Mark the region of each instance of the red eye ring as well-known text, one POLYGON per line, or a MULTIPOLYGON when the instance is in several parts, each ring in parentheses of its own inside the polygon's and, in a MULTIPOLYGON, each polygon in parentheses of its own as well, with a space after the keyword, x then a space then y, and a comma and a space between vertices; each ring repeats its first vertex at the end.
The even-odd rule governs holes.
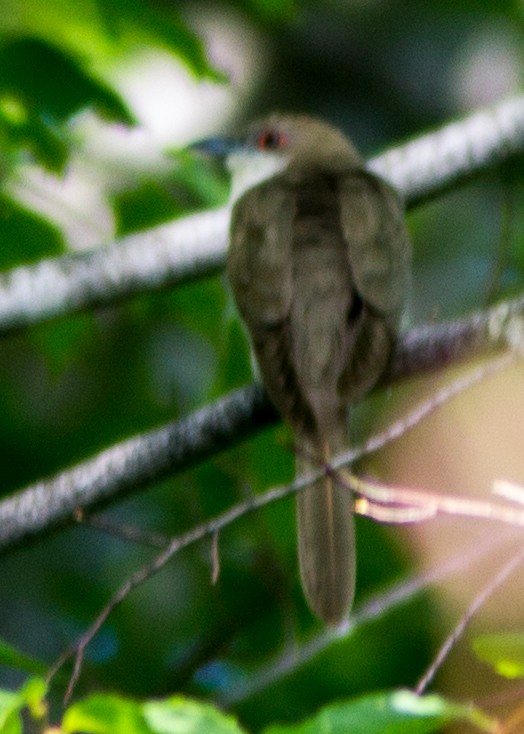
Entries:
POLYGON ((257 147, 262 150, 275 150, 284 147, 287 142, 287 136, 283 133, 277 130, 271 129, 264 130, 257 135, 256 142, 257 147))

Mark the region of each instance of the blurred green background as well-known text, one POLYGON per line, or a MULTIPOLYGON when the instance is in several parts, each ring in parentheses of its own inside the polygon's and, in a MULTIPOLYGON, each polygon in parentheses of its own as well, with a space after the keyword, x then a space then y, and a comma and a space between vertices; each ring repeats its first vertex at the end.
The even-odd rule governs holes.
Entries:
MULTIPOLYGON (((520 90, 524 66, 524 5, 520 2, 333 0, 302 2, 259 0, 204 3, 161 0, 47 0, 0 0, 0 265, 4 269, 51 255, 101 246, 119 237, 227 200, 225 175, 179 152, 192 138, 236 129, 252 117, 274 109, 304 111, 326 118, 346 131, 366 156, 520 90)), ((250 379, 249 354, 222 275, 3 338, 0 353, 0 470, 2 495, 61 469, 120 439, 186 414, 250 379)), ((220 580, 211 586, 211 545, 205 542, 182 553, 159 575, 132 594, 112 616, 88 651, 78 691, 109 689, 146 697, 180 691, 218 700, 234 693, 265 663, 321 630, 304 605, 297 576, 293 504, 286 500, 237 523, 220 535, 220 580)), ((458 315, 521 289, 524 264, 522 170, 516 164, 499 169, 410 213, 415 271, 411 323, 458 315)), ((87 528, 74 526, 0 557, 0 639, 50 664, 81 633, 120 583, 153 552, 87 528)), ((451 590, 431 590, 327 648, 321 655, 244 697, 233 708, 253 731, 273 720, 297 720, 332 699, 391 686, 414 685, 445 632, 467 604, 470 577, 451 590)), ((385 479, 453 491, 488 491, 493 473, 524 481, 518 441, 509 455, 524 415, 517 376, 487 385, 361 469, 385 479)), ((107 510, 110 519, 173 535, 274 484, 289 480, 294 472, 289 432, 280 426, 107 510)), ((432 547, 434 536, 468 538, 461 526, 439 521, 434 534, 380 527, 366 520, 358 521, 358 603, 424 565, 439 564, 432 547)), ((437 387, 429 377, 375 397, 354 410, 354 438, 364 437, 437 387)), ((458 697, 474 695, 480 677, 488 690, 492 680, 469 660, 465 642, 466 675, 459 677, 455 659, 438 683, 458 697)), ((24 674, 0 666, 0 686, 17 687, 24 674)), ((494 610, 488 622, 504 628, 509 619, 494 610)), ((487 531, 477 527, 474 543, 487 531)))

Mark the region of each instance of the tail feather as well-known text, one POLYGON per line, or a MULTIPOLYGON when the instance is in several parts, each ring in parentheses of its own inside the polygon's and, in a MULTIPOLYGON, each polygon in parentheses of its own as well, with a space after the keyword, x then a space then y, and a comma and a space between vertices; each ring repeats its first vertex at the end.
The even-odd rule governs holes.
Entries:
MULTIPOLYGON (((355 584, 355 547, 352 494, 348 488, 342 486, 332 478, 326 476, 318 480, 297 495, 298 552, 301 579, 304 592, 312 611, 321 619, 331 625, 337 625, 347 616, 353 600, 355 584)), ((314 470, 315 466, 303 456, 299 455, 297 461, 297 471, 303 473, 314 470)))

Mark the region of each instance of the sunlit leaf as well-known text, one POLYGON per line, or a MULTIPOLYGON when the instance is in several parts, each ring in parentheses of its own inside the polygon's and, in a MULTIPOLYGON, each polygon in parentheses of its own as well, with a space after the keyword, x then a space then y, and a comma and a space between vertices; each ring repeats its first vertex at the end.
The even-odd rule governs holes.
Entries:
POLYGON ((30 679, 17 691, 9 691, 0 689, 0 734, 18 734, 22 732, 22 721, 20 715, 21 711, 25 708, 29 708, 33 718, 37 720, 41 719, 45 713, 46 707, 44 700, 47 690, 47 685, 43 679, 39 678, 30 679))
POLYGON ((107 117, 123 122, 131 122, 130 114, 120 99, 105 83, 89 74, 86 68, 73 57, 52 44, 29 38, 20 38, 3 44, 0 48, 0 99, 10 101, 7 111, 13 124, 23 125, 37 112, 49 119, 58 122, 63 121, 80 109, 89 106, 94 106, 107 117))
POLYGON ((60 170, 67 160, 70 146, 69 133, 65 124, 70 117, 81 109, 93 108, 109 119, 128 124, 133 122, 129 112, 117 94, 103 81, 92 76, 83 65, 62 51, 42 41, 30 38, 19 38, 0 44, 0 128, 10 147, 17 147, 22 151, 30 151, 37 161, 54 170, 60 170))
POLYGON ((49 43, 74 57, 88 68, 99 72, 111 61, 122 54, 152 42, 161 43, 172 51, 196 73, 214 73, 206 61, 201 42, 190 32, 174 12, 161 12, 155 9, 154 5, 143 0, 120 0, 110 3, 97 0, 85 0, 80 3, 75 0, 48 0, 44 3, 39 0, 3 0, 0 18, 0 31, 19 36, 33 36, 49 43))
POLYGON ((44 679, 35 677, 28 680, 22 688, 21 693, 24 703, 29 709, 34 719, 41 719, 45 714, 47 710, 47 705, 45 699, 47 694, 48 686, 44 679))
POLYGON ((144 715, 152 731, 156 734, 178 734, 182 732, 186 734, 242 734, 242 730, 239 726, 234 717, 225 715, 211 705, 202 703, 179 696, 175 696, 166 700, 144 704, 144 715))
POLYGON ((424 734, 435 731, 444 725, 454 722, 468 722, 482 731, 494 731, 494 723, 479 710, 471 706, 449 702, 437 695, 419 696, 406 690, 389 693, 382 693, 370 695, 344 703, 327 706, 311 718, 297 725, 273 725, 264 730, 264 734, 316 734, 320 732, 335 734, 403 734, 408 731, 412 734, 424 734))
POLYGON ((4 168, 13 150, 28 151, 42 164, 54 170, 60 170, 67 161, 70 147, 69 132, 64 123, 77 111, 87 108, 95 109, 108 120, 129 124, 133 123, 133 117, 113 85, 112 71, 116 63, 123 62, 140 49, 164 48, 171 52, 195 73, 219 79, 207 60, 202 43, 185 25, 171 8, 157 9, 150 2, 121 0, 111 3, 88 0, 79 4, 73 0, 50 0, 44 4, 36 0, 4 0, 0 17, 0 147, 4 149, 4 168))
POLYGON ((511 679, 524 677, 524 633, 495 633, 482 635, 476 638, 473 644, 473 649, 475 653, 482 661, 491 665, 496 672, 500 675, 511 679))
POLYGON ((85 734, 181 734, 237 734, 243 733, 233 716, 227 716, 211 705, 177 696, 163 700, 151 701, 141 704, 119 696, 98 694, 72 705, 65 714, 62 724, 63 731, 68 733, 81 732, 85 734))
MULTIPOLYGON (((160 43, 172 51, 194 72, 199 75, 207 75, 214 78, 219 77, 207 61, 202 43, 187 27, 176 13, 172 4, 164 7, 164 12, 157 12, 153 4, 142 0, 115 0, 111 3, 99 0, 99 5, 100 14, 111 29, 129 45, 135 45, 138 41, 160 43)), ((67 3, 71 0, 62 0, 67 3)))
POLYGON ((18 715, 21 705, 20 695, 18 693, 0 689, 0 732, 12 732, 21 731, 20 724, 18 724, 19 728, 17 729, 14 721, 19 720, 18 715))
POLYGON ((150 734, 150 729, 146 724, 141 712, 140 705, 132 700, 111 694, 95 694, 73 705, 66 711, 62 723, 62 730, 68 733, 81 732, 85 734, 150 734))

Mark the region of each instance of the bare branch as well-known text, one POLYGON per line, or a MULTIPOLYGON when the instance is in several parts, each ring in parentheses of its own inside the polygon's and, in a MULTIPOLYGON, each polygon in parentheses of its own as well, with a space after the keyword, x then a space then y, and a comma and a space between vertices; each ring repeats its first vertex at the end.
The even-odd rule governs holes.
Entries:
MULTIPOLYGON (((157 290, 186 280, 214 273, 223 265, 227 239, 229 211, 225 208, 187 217, 126 238, 91 252, 42 260, 33 265, 23 266, 4 272, 0 277, 0 332, 5 333, 82 310, 111 304, 141 292, 157 290)), ((478 112, 406 144, 398 146, 369 161, 369 168, 390 180, 404 196, 409 206, 437 194, 479 172, 524 151, 524 96, 517 96, 490 109, 478 112)))
POLYGON ((88 514, 81 510, 77 510, 74 514, 74 519, 79 523, 97 530, 107 535, 121 539, 121 540, 155 548, 164 548, 169 541, 169 536, 149 531, 137 526, 113 522, 105 516, 99 514, 95 515, 88 514))
POLYGON ((489 555, 508 542, 508 537, 491 534, 482 546, 463 548, 447 562, 431 571, 396 584, 390 589, 374 595, 359 606, 355 608, 348 621, 338 628, 323 628, 290 654, 288 650, 265 662, 256 670, 252 670, 249 676, 244 676, 222 692, 218 699, 221 705, 232 706, 252 697, 256 693, 262 691, 275 682, 312 661, 325 650, 386 613, 403 604, 407 603, 428 586, 438 583, 483 561, 489 555))
POLYGON ((404 196, 409 206, 434 196, 482 171, 521 152, 524 144, 524 96, 520 95, 499 103, 491 108, 478 111, 461 120, 447 124, 433 133, 429 133, 369 161, 369 168, 391 182, 404 196))
POLYGON ((518 552, 514 553, 488 581, 473 599, 468 608, 455 627, 442 644, 431 664, 415 686, 415 691, 418 695, 422 695, 430 684, 453 648, 462 637, 467 627, 476 614, 493 595, 497 590, 524 561, 524 548, 521 548, 518 552))
POLYGON ((385 384, 455 363, 467 357, 485 354, 491 350, 508 347, 520 354, 524 354, 524 294, 513 299, 502 302, 486 310, 473 312, 465 318, 419 327, 401 335, 401 339, 384 379, 385 384))
MULTIPOLYGON (((154 558, 135 571, 120 587, 99 613, 77 643, 64 652, 50 671, 49 676, 53 676, 70 658, 74 657, 74 664, 66 695, 66 701, 71 696, 79 677, 86 649, 114 609, 138 586, 157 573, 182 549, 208 536, 212 537, 213 584, 218 574, 218 550, 217 545, 219 533, 238 519, 261 508, 298 492, 327 472, 344 486, 360 495, 355 504, 356 511, 376 517, 374 512, 368 513, 370 507, 380 508, 383 512, 381 519, 392 522, 418 521, 432 517, 440 513, 483 518, 524 527, 524 510, 511 505, 407 488, 374 483, 360 479, 345 470, 335 469, 373 450, 387 440, 399 435, 395 428, 391 427, 383 433, 384 439, 371 441, 353 450, 352 455, 339 456, 333 464, 327 465, 316 472, 300 477, 291 484, 275 487, 234 506, 213 519, 196 526, 182 535, 170 540, 154 558)), ((409 428, 435 407, 461 390, 479 380, 482 376, 482 368, 477 368, 466 383, 463 377, 455 381, 455 389, 445 389, 441 391, 440 400, 430 398, 424 411, 421 407, 416 408, 404 424, 409 428)), ((484 375, 492 374, 512 361, 510 355, 493 362, 483 369, 484 375)), ((343 624, 337 631, 338 635, 348 633, 350 626, 349 622, 343 624)))
POLYGON ((226 245, 229 214, 225 208, 187 217, 123 239, 92 251, 41 260, 31 265, 17 267, 0 274, 0 333, 9 333, 61 316, 117 302, 141 292, 158 290, 180 282, 216 272, 223 264, 226 245))
POLYGON ((357 513, 389 523, 419 522, 436 516, 440 514, 492 520, 515 526, 524 527, 524 510, 506 504, 464 496, 443 494, 404 487, 380 484, 364 480, 353 475, 337 474, 347 487, 360 495, 355 504, 357 513))
MULTIPOLYGON (((0 549, 7 549, 29 538, 74 520, 76 512, 101 505, 175 473, 231 445, 276 422, 277 416, 260 385, 251 385, 230 394, 184 419, 116 444, 70 469, 20 490, 0 502, 0 549)), ((398 346, 398 355, 392 366, 391 379, 396 379, 412 374, 415 364, 418 373, 441 366, 448 360, 466 356, 472 344, 477 346, 476 330, 492 336, 486 343, 492 347, 503 343, 504 325, 511 325, 516 313, 515 302, 524 308, 524 298, 489 309, 483 316, 475 313, 471 318, 449 323, 449 335, 444 325, 439 325, 435 333, 428 328, 408 333, 398 346), (434 357, 438 353, 442 359, 439 365, 424 356, 426 350, 434 357), (498 325, 496 330, 488 327, 495 319, 498 325), (499 318, 502 309, 506 315, 505 321, 499 318), (456 333, 460 337, 455 345, 456 333)), ((472 383, 466 376, 441 394, 440 400, 429 401, 424 410, 413 411, 413 419, 396 423, 380 442, 374 437, 360 452, 354 450, 342 457, 346 462, 377 449, 414 425, 438 405, 472 383)), ((476 379, 483 379, 489 372, 489 368, 478 368, 476 379)))
MULTIPOLYGON (((74 656, 73 670, 66 693, 66 701, 70 698, 79 677, 86 649, 114 609, 126 599, 133 590, 164 568, 171 558, 181 550, 208 536, 216 539, 220 531, 239 519, 267 505, 296 493, 315 480, 316 475, 308 475, 288 485, 276 487, 236 505, 215 518, 199 525, 172 540, 151 560, 135 571, 120 587, 99 613, 78 642, 66 651, 51 669, 50 677, 68 660, 74 656)), ((354 490, 364 497, 379 501, 384 506, 387 502, 394 511, 399 507, 429 508, 424 518, 441 513, 466 516, 472 518, 479 517, 524 527, 524 510, 499 503, 406 488, 373 484, 326 466, 322 471, 331 473, 350 490, 354 490)), ((337 631, 339 635, 347 633, 351 622, 345 622, 337 631)), ((505 571, 505 576, 499 575, 501 584, 516 564, 512 564, 505 571)), ((218 571, 214 564, 213 579, 218 571)))
POLYGON ((276 414, 259 386, 252 385, 230 394, 184 419, 118 443, 74 467, 19 491, 0 502, 0 548, 6 548, 23 540, 73 520, 76 511, 102 505, 110 500, 138 490, 155 481, 173 474, 242 439, 260 428, 276 421, 276 414))

